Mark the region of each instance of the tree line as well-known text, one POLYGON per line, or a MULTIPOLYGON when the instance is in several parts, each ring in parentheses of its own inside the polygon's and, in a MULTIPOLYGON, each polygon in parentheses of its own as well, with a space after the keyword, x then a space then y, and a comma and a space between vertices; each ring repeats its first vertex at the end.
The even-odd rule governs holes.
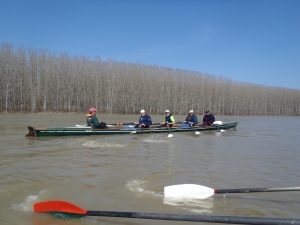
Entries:
POLYGON ((84 56, 71 56, 66 53, 53 53, 48 50, 43 50, 21 47, 15 48, 10 44, 2 42, 0 52, 0 112, 85 112, 91 107, 97 108, 99 113, 112 113, 127 114, 138 113, 142 108, 151 114, 162 114, 167 108, 174 114, 187 114, 191 108, 198 114, 203 114, 206 108, 218 115, 300 115, 300 90, 276 87, 272 87, 242 82, 235 82, 230 79, 192 71, 147 65, 119 62, 112 60, 103 61, 99 56, 92 60, 84 56))

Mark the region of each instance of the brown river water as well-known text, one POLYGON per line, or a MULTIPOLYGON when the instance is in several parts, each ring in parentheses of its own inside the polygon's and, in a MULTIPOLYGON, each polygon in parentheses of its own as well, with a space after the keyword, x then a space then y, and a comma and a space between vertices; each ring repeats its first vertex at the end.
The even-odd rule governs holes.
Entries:
MULTIPOLYGON (((194 132, 182 133, 174 133, 174 138, 168 138, 166 133, 154 134, 140 134, 53 137, 24 137, 28 133, 27 126, 42 127, 61 127, 85 124, 85 114, 0 114, 0 224, 44 225, 65 224, 85 225, 96 224, 107 225, 130 224, 134 225, 171 224, 188 224, 192 222, 181 222, 128 218, 86 217, 79 219, 60 219, 48 214, 32 212, 33 203, 50 200, 64 200, 75 204, 86 210, 187 214, 231 216, 288 218, 300 218, 300 192, 284 192, 229 194, 218 194, 206 199, 196 199, 165 201, 163 191, 165 186, 179 184, 196 184, 218 189, 278 187, 291 187, 300 186, 299 172, 300 158, 300 117, 216 116, 217 121, 239 121, 238 127, 224 132, 216 131, 201 132, 198 136, 194 132)), ((139 115, 98 115, 99 120, 110 123, 138 121, 139 115)), ((163 115, 151 115, 154 123, 163 121, 163 115)), ((183 121, 185 116, 175 116, 176 121, 183 121)))

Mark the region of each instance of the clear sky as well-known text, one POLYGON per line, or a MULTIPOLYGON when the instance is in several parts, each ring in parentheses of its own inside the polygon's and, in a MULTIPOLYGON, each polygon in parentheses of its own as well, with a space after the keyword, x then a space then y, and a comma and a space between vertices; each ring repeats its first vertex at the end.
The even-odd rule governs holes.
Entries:
POLYGON ((9 43, 16 47, 22 46, 26 48, 47 49, 53 52, 67 52, 70 56, 83 55, 91 59, 98 55, 104 61, 109 58, 121 62, 146 64, 201 72, 232 79, 233 81, 244 82, 269 86, 300 89, 300 0, 108 0, 104 1, 100 0, 0 0, 0 43, 9 43))

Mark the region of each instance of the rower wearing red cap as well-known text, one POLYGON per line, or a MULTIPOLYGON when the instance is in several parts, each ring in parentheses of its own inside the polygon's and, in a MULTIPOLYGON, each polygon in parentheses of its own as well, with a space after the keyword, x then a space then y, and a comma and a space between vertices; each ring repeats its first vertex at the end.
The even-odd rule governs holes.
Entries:
POLYGON ((98 118, 96 116, 97 109, 95 108, 90 108, 89 112, 90 113, 86 115, 87 117, 87 122, 88 126, 92 126, 94 128, 98 128, 100 129, 107 128, 106 123, 103 122, 99 123, 98 118))

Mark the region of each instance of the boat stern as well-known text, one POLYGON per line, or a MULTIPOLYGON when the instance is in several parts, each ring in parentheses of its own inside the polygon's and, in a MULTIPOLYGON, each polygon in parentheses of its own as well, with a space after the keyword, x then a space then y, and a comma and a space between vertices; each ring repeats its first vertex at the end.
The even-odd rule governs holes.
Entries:
POLYGON ((27 137, 36 137, 37 136, 35 131, 34 127, 30 126, 28 126, 29 133, 26 135, 24 136, 27 137))

